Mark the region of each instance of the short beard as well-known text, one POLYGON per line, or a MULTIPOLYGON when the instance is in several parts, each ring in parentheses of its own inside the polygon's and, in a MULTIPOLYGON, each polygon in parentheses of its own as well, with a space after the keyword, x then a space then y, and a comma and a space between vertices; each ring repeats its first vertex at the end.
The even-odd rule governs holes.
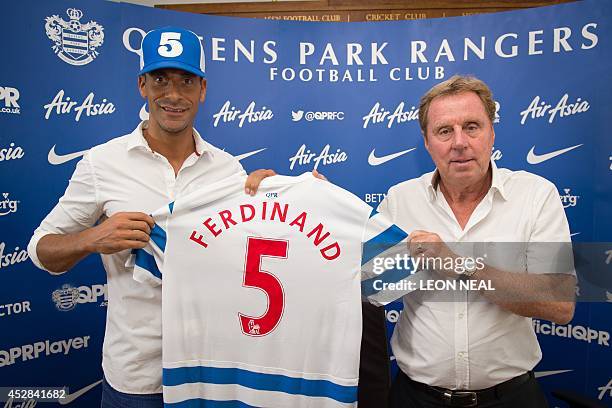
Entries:
POLYGON ((183 127, 176 129, 178 128, 169 128, 158 122, 158 126, 164 131, 168 133, 179 133, 183 131, 189 127, 189 125, 187 122, 183 127))

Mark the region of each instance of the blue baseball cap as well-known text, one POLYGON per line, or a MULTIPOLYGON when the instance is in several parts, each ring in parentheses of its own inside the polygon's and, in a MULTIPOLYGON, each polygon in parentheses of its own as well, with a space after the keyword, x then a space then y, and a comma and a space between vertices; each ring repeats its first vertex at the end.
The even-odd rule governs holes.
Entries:
POLYGON ((201 77, 205 77, 205 61, 204 54, 201 42, 198 36, 191 31, 176 27, 168 26, 150 31, 144 36, 141 44, 140 75, 154 70, 166 68, 177 68, 194 74, 201 77))

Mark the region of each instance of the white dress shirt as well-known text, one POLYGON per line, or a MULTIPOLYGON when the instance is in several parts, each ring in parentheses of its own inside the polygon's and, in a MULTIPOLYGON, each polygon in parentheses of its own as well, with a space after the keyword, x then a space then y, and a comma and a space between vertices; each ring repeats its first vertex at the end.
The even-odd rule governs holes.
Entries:
MULTIPOLYGON (((165 157, 151 150, 142 134, 143 121, 132 133, 113 139, 90 150, 77 165, 66 191, 57 204, 36 230, 28 246, 29 256, 39 268, 45 269, 37 257, 36 249, 39 239, 48 234, 66 234, 78 232, 93 226, 102 215, 109 217, 118 212, 139 212, 150 213, 199 185, 212 183, 244 171, 240 164, 234 157, 204 141, 194 128, 195 152, 187 158, 176 176, 173 168, 165 157)), ((161 289, 139 284, 132 279, 132 273, 124 266, 130 251, 126 250, 112 255, 101 255, 107 275, 108 289, 108 305, 102 364, 105 376, 112 387, 121 392, 137 394, 161 393, 162 362, 161 357, 161 289)))
MULTIPOLYGON (((493 386, 531 370, 541 360, 541 350, 532 326, 532 319, 511 313, 488 301, 477 292, 455 291, 453 301, 447 293, 443 299, 434 291, 417 291, 403 297, 404 307, 390 342, 400 369, 413 380, 430 385, 453 389, 477 390, 493 386)), ((569 226, 556 187, 544 178, 527 172, 498 169, 492 161, 492 186, 471 215, 463 230, 438 187, 439 176, 436 170, 392 187, 378 209, 408 233, 416 229, 437 233, 443 241, 451 243, 482 243, 495 251, 495 242, 570 242, 569 226)), ((507 254, 508 246, 504 246, 501 258, 506 270, 509 265, 513 272, 534 273, 534 264, 541 265, 542 259, 525 253, 507 254)))

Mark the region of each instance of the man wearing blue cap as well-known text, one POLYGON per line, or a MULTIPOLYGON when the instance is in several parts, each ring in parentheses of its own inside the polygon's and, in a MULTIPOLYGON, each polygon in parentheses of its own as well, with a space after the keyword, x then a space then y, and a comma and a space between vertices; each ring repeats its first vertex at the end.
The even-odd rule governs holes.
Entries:
MULTIPOLYGON (((133 132, 92 148, 78 164, 63 197, 37 228, 28 246, 29 256, 38 267, 54 274, 66 272, 91 253, 100 253, 107 274, 108 288, 108 311, 102 363, 104 374, 102 408, 163 407, 161 388, 161 290, 136 283, 125 266, 130 250, 146 246, 154 221, 148 214, 188 191, 244 171, 236 158, 204 141, 193 127, 198 105, 205 100, 204 57, 200 40, 193 32, 174 27, 166 27, 148 32, 142 40, 141 68, 138 80, 139 92, 148 101, 150 119, 140 123, 133 132)), ((244 189, 248 192, 256 190, 262 178, 274 172, 261 170, 250 176, 244 189)))

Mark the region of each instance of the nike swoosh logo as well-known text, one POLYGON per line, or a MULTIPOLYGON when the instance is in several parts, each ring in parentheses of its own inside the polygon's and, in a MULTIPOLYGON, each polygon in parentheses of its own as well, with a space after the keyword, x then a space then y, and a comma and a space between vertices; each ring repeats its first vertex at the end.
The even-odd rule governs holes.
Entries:
POLYGON ((62 399, 58 399, 59 404, 61 405, 65 405, 69 404, 102 382, 102 380, 93 383, 73 393, 67 395, 62 399))
POLYGON ((546 154, 538 155, 534 153, 535 146, 533 146, 527 155, 527 162, 533 165, 541 163, 563 154, 579 147, 584 144, 579 144, 574 146, 554 151, 546 154))
POLYGON ((580 234, 582 232, 577 232, 579 233, 571 233, 570 236, 571 237, 575 236, 580 234))
POLYGON ((412 151, 416 149, 416 147, 410 149, 387 155, 379 157, 375 157, 375 149, 372 150, 368 158, 368 163, 372 166, 378 166, 403 155, 412 151))
POLYGON ((48 154, 48 162, 53 165, 60 165, 67 162, 79 157, 83 156, 89 149, 77 152, 64 155, 60 155, 56 154, 55 149, 56 145, 53 145, 48 154))
POLYGON ((234 156, 238 161, 242 161, 241 160, 256 154, 262 151, 266 150, 266 148, 263 148, 261 149, 249 152, 239 155, 234 156))
POLYGON ((534 374, 536 378, 540 378, 548 376, 560 374, 573 371, 574 370, 558 370, 554 371, 543 371, 535 372, 534 374))

